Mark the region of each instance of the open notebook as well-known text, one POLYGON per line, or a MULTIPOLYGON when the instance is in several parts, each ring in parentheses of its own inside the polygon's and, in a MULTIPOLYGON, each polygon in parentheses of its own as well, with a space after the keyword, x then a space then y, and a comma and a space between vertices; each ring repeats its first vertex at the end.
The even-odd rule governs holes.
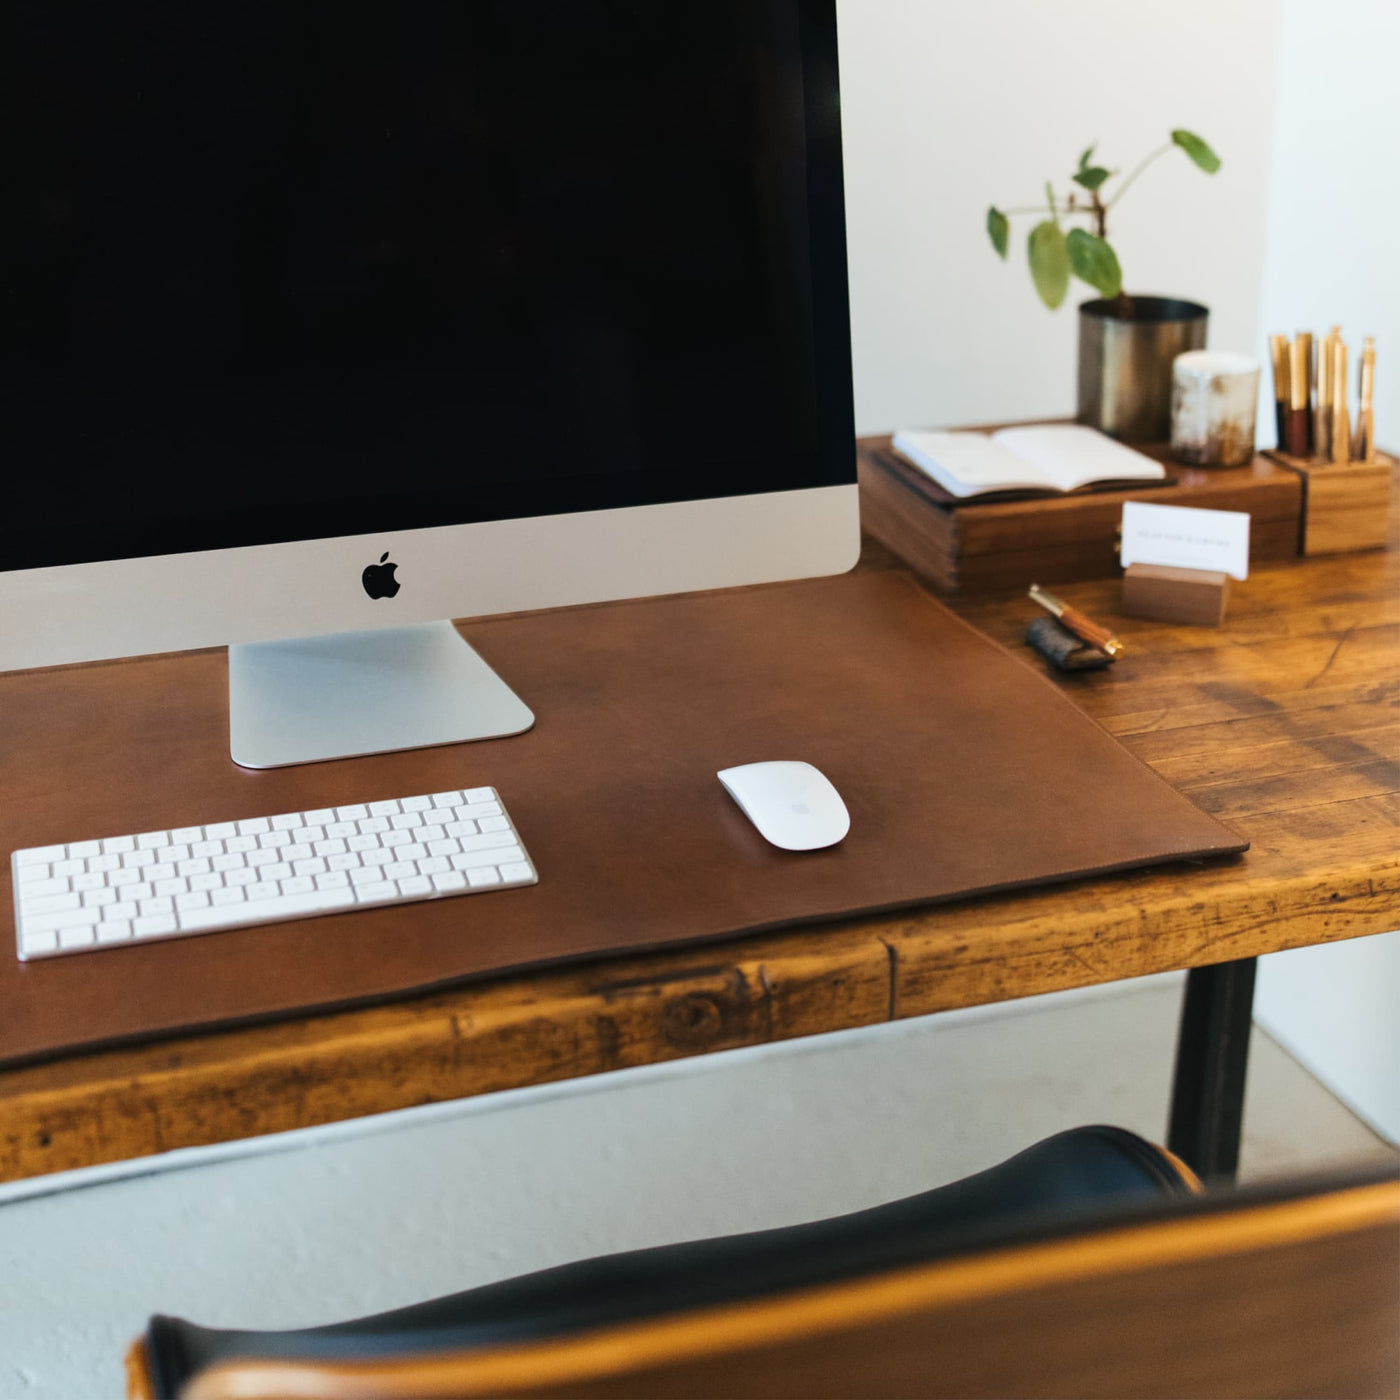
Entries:
POLYGON ((1047 424, 1005 428, 988 435, 973 432, 903 431, 894 434, 893 449, 954 497, 965 498, 991 493, 1030 491, 1069 492, 1088 486, 1164 481, 1167 473, 1161 464, 1089 427, 1076 424, 1047 424))

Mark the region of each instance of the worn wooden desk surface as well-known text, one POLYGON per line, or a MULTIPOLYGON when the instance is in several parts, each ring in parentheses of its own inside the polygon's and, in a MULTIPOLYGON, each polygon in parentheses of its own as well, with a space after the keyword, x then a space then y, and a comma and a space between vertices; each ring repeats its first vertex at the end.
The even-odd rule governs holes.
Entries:
MULTIPOLYGON (((389 1005, 82 1056, 0 1074, 0 1179, 9 1179, 718 1050, 1210 963, 1400 928, 1400 555, 1393 551, 1269 565, 1235 591, 1225 627, 1203 630, 1121 620, 1118 627, 1132 654, 1112 670, 1065 678, 1068 693, 1139 756, 1254 843, 1246 857, 1201 867, 1179 866, 917 912, 511 977, 389 1005)), ((1038 666, 1020 638, 1030 610, 1020 593, 955 601, 956 611, 1038 666)), ((1095 617, 1115 618, 1118 582, 1067 584, 1060 592, 1095 617)), ((898 567, 898 561, 873 546, 861 567, 898 567)))

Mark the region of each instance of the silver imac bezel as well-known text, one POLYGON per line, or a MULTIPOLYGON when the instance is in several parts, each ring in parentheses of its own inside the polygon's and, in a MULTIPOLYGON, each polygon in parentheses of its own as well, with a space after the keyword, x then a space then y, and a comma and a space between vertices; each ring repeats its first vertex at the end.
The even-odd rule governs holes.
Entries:
POLYGON ((365 631, 414 623, 842 573, 855 565, 860 541, 856 484, 291 542, 0 572, 0 672, 344 631, 365 631), (362 582, 363 571, 387 552, 400 588, 394 597, 370 598, 362 582))

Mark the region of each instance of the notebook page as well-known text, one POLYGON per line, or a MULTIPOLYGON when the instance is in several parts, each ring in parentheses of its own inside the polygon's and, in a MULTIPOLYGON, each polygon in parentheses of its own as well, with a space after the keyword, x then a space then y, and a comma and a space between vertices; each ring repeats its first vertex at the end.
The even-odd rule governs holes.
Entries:
POLYGON ((1161 464, 1094 429, 1080 424, 1045 424, 1002 429, 992 435, 991 441, 1038 469, 1051 484, 1066 491, 1099 481, 1152 481, 1165 479, 1166 471, 1161 464))
POLYGON ((1055 490, 1057 485, 1046 472, 983 434, 969 432, 901 431, 894 435, 893 448, 955 497, 963 498, 991 491, 1018 489, 1055 490))

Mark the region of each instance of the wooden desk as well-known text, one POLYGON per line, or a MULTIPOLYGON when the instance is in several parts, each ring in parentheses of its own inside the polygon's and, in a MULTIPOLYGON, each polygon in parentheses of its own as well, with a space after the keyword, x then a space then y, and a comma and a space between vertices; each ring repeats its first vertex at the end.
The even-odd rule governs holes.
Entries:
MULTIPOLYGON (((1122 621, 1131 656, 1110 671, 1066 678, 1065 687, 1095 718, 1167 778, 1254 843, 1244 859, 1201 868, 1171 867, 941 908, 494 980, 391 1005, 93 1054, 0 1073, 0 1179, 9 1179, 725 1049, 1168 970, 1218 967, 1198 981, 1191 1045, 1205 1046, 1206 1061, 1180 1066, 1198 1085, 1218 1077, 1243 1083, 1243 1047, 1229 1039, 1247 1015, 1256 955, 1400 928, 1400 554, 1394 551, 1269 565, 1235 591, 1226 625, 1217 631, 1122 621)), ((956 601, 960 614, 1039 666, 1020 639, 1030 609, 1018 593, 956 601)), ((1093 616, 1116 616, 1117 582, 1068 584, 1059 591, 1093 616)), ((1188 1107, 1207 1117, 1232 1111, 1229 1087, 1188 1107)), ((897 567, 898 561, 874 546, 862 567, 897 567)))

